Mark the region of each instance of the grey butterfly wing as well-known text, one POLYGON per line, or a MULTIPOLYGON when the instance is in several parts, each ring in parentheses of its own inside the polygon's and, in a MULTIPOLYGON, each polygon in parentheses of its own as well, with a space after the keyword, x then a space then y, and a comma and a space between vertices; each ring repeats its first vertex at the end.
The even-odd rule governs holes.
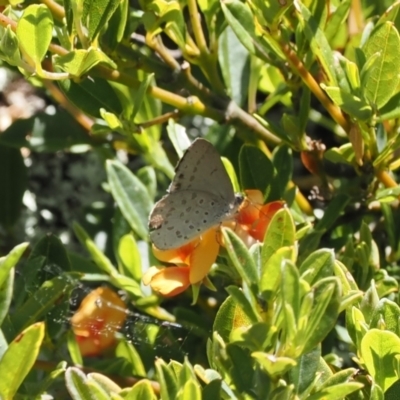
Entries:
POLYGON ((234 202, 234 193, 232 184, 218 153, 211 143, 204 139, 197 138, 187 150, 175 168, 176 174, 169 188, 169 193, 185 190, 191 190, 203 192, 209 192, 223 199, 228 202, 234 202))
POLYGON ((165 250, 177 248, 189 242, 210 228, 217 225, 225 219, 232 211, 230 204, 228 204, 219 197, 208 192, 204 192, 188 190, 183 190, 170 193, 163 197, 155 206, 152 211, 149 219, 150 235, 151 240, 155 246, 161 250, 165 250))
POLYGON ((187 150, 175 168, 176 174, 169 188, 168 193, 154 206, 149 219, 150 237, 155 246, 162 250, 177 248, 187 243, 207 230, 228 218, 236 211, 238 204, 234 194, 232 184, 218 153, 210 143, 203 139, 196 139, 187 150))

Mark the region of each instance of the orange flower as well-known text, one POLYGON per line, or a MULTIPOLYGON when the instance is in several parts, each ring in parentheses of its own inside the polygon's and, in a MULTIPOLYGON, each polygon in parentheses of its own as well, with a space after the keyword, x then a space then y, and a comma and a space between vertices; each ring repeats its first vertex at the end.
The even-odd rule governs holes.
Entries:
POLYGON ((176 266, 160 269, 156 267, 152 267, 143 275, 143 284, 151 286, 153 290, 167 297, 174 296, 184 291, 191 285, 201 283, 208 273, 218 254, 220 245, 218 239, 217 228, 213 227, 193 241, 177 249, 165 250, 167 251, 160 250, 153 246, 153 254, 161 261, 177 264, 176 266))
POLYGON ((171 266, 173 267, 163 268, 151 267, 144 275, 142 280, 145 285, 151 285, 151 288, 155 291, 166 297, 171 297, 179 294, 187 289, 190 285, 189 276, 190 268, 186 266, 171 266))
POLYGON ((107 287, 99 287, 87 295, 83 300, 79 308, 71 319, 72 329, 76 337, 78 345, 83 356, 92 356, 100 354, 102 351, 114 345, 115 341, 115 332, 121 328, 126 318, 126 305, 116 293, 107 287))
MULTIPOLYGON (((216 259, 219 252, 220 245, 223 241, 220 232, 220 225, 207 231, 191 242, 177 249, 165 250, 160 250, 153 246, 153 253, 158 260, 176 265, 164 268, 152 267, 144 274, 142 281, 146 285, 150 285, 153 290, 168 298, 183 292, 191 285, 196 285, 202 283, 216 259)), ((256 241, 263 241, 266 229, 274 213, 284 206, 284 202, 278 201, 263 205, 263 194, 257 190, 247 190, 246 198, 240 208, 235 221, 223 222, 224 226, 231 227, 242 240, 249 246, 256 241)))
MULTIPOLYGON (((279 209, 283 208, 285 203, 282 201, 274 201, 263 205, 263 194, 258 190, 247 190, 245 200, 239 210, 239 214, 236 221, 241 226, 234 230, 238 230, 239 236, 243 238, 243 234, 240 233, 242 230, 256 240, 262 242, 264 239, 265 233, 273 216, 279 209)), ((247 239, 246 243, 250 241, 247 239)))

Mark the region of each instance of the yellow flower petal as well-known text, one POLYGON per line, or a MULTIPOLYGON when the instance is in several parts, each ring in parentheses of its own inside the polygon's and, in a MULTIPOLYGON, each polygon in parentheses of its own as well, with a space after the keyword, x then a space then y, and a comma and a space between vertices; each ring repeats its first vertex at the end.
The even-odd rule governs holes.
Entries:
POLYGON ((152 266, 143 274, 142 279, 143 284, 147 286, 148 285, 152 282, 151 281, 156 274, 160 272, 161 269, 157 267, 153 266, 152 266))
POLYGON ((190 283, 193 284, 200 282, 208 273, 212 265, 215 261, 219 252, 220 244, 218 241, 218 237, 217 228, 210 229, 202 235, 201 240, 197 247, 192 251, 190 258, 190 283))
POLYGON ((170 263, 175 264, 188 264, 188 259, 190 255, 194 248, 198 245, 200 238, 196 238, 196 239, 187 244, 176 249, 165 250, 161 250, 157 248, 153 245, 153 253, 156 258, 161 261, 170 263))
POLYGON ((164 296, 173 296, 178 294, 184 291, 188 288, 190 284, 189 279, 189 273, 190 271, 188 267, 169 267, 161 270, 156 274, 152 277, 150 284, 153 290, 159 293, 164 296))

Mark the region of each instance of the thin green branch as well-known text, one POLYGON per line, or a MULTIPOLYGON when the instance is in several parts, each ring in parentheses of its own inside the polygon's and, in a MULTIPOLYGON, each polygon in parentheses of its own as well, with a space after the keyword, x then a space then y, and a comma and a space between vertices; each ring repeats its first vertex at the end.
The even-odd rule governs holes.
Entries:
POLYGON ((188 0, 187 3, 189 11, 189 14, 193 32, 197 46, 203 55, 209 54, 209 52, 200 20, 200 15, 197 6, 196 0, 188 0))
POLYGON ((52 14, 54 18, 61 22, 62 22, 65 17, 65 9, 53 0, 40 0, 40 2, 48 7, 52 14))

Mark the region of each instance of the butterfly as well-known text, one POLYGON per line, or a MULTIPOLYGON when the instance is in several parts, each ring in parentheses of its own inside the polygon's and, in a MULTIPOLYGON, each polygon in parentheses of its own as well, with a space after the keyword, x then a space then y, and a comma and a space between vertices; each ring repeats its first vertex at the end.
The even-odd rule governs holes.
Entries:
POLYGON ((150 214, 149 221, 150 239, 159 250, 167 250, 181 247, 211 228, 234 216, 243 200, 242 195, 235 193, 230 179, 218 153, 211 143, 204 139, 198 138, 192 143, 176 166, 175 170, 176 174, 165 195, 155 205, 150 214))

